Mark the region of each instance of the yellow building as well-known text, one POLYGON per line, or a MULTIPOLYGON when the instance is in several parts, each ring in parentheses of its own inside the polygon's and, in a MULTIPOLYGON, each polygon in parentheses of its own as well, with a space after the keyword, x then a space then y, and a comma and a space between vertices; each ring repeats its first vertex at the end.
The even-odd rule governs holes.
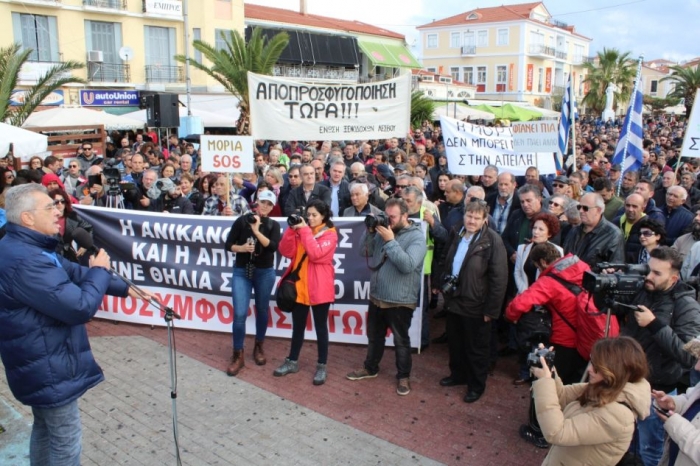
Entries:
POLYGON ((573 75, 573 85, 579 101, 583 97, 585 72, 583 64, 591 60, 589 50, 591 39, 575 32, 574 27, 554 20, 542 2, 477 9, 419 26, 423 68, 429 71, 451 75, 454 80, 476 85, 477 91, 476 98, 509 101, 526 101, 545 108, 551 108, 553 96, 562 95, 569 75, 573 75))
MULTIPOLYGON (((80 90, 92 90, 103 95, 115 95, 128 90, 143 90, 185 93, 185 68, 172 57, 178 54, 185 54, 185 34, 182 0, 4 0, 0 5, 0 17, 5 26, 0 29, 0 43, 8 44, 14 41, 34 50, 29 63, 22 69, 18 89, 32 84, 52 63, 70 60, 86 63, 86 68, 75 73, 89 82, 84 86, 68 86, 63 89, 63 103, 75 105, 87 104, 80 90)), ((216 44, 219 31, 236 30, 243 31, 244 23, 243 0, 189 0, 190 45, 195 38, 216 44)), ((203 73, 192 69, 191 78, 192 90, 195 95, 223 91, 221 86, 203 73)), ((105 109, 117 113, 133 112, 133 99, 120 99, 118 105, 105 105, 105 109)), ((201 60, 201 56, 190 46, 191 57, 201 60)))

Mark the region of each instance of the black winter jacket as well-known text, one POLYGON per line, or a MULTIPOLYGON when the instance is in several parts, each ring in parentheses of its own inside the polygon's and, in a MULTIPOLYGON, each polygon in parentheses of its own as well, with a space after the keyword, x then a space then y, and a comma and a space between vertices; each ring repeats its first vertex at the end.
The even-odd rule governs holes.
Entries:
POLYGON ((593 270, 597 264, 602 262, 623 263, 625 259, 625 251, 624 238, 620 230, 602 217, 599 223, 590 233, 583 232, 583 225, 579 225, 571 229, 567 236, 563 246, 565 253, 572 253, 588 264, 593 270))

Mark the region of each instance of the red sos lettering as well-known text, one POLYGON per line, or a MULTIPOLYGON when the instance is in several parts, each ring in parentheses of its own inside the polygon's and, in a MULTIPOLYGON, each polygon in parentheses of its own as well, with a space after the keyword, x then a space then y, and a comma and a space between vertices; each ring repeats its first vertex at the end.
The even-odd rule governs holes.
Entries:
POLYGON ((236 155, 235 156, 225 155, 214 155, 213 162, 214 168, 232 168, 237 169, 241 167, 240 156, 236 155))

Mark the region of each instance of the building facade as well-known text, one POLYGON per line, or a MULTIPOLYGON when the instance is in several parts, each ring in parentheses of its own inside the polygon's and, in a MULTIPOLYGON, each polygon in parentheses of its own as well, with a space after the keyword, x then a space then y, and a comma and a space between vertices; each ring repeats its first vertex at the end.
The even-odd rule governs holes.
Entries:
POLYGON ((591 39, 575 32, 574 27, 554 20, 542 2, 487 8, 480 8, 419 26, 423 66, 428 71, 451 75, 454 80, 476 85, 478 99, 485 99, 509 101, 525 101, 540 107, 551 108, 553 98, 562 95, 568 78, 571 73, 577 99, 582 98, 585 92, 583 81, 586 73, 583 64, 592 60, 588 53, 591 39))

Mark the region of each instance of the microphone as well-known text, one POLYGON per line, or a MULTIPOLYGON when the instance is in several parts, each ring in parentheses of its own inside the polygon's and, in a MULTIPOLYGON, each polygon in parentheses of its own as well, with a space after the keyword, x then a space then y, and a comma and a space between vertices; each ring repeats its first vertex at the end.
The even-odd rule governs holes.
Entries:
POLYGON ((88 255, 96 255, 100 250, 94 245, 94 241, 92 235, 83 228, 79 227, 74 230, 73 231, 71 236, 73 241, 75 241, 79 247, 79 248, 83 248, 87 251, 88 255))

